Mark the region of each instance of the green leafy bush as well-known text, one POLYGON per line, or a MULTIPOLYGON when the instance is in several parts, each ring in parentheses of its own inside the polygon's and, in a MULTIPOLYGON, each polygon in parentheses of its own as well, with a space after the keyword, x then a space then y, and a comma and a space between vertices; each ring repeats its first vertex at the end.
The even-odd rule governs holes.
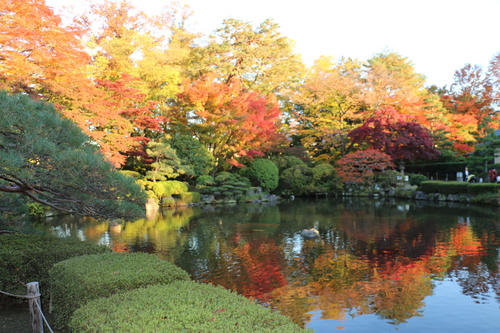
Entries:
POLYGON ((198 177, 197 182, 196 189, 205 194, 211 194, 223 196, 234 196, 238 197, 244 194, 251 186, 249 179, 245 177, 240 175, 227 172, 221 172, 214 178, 207 176, 202 176, 198 177))
POLYGON ((168 197, 175 195, 179 195, 188 191, 188 186, 184 182, 172 180, 173 181, 161 181, 155 182, 150 185, 152 190, 155 194, 157 198, 168 197))
POLYGON ((439 181, 423 181, 420 183, 419 190, 427 194, 434 193, 438 193, 438 187, 441 182, 439 181))
POLYGON ((500 190, 500 184, 494 183, 468 183, 467 192, 470 195, 479 195, 487 193, 492 193, 497 194, 500 190))
POLYGON ((52 236, 46 236, 22 234, 0 235, 0 290, 13 292, 26 291, 26 283, 38 281, 43 294, 48 293, 49 281, 49 271, 55 263, 74 257, 89 254, 93 254, 111 252, 110 248, 100 245, 96 245, 78 240, 67 240, 52 236))
POLYGON ((279 179, 279 175, 278 168, 271 160, 267 159, 257 159, 251 163, 249 167, 242 170, 242 175, 248 178, 251 182, 253 186, 262 187, 264 190, 271 191, 277 188, 279 179))
POLYGON ((453 181, 451 182, 440 182, 438 185, 438 193, 449 195, 450 194, 467 194, 468 190, 467 189, 469 184, 466 182, 453 181))
POLYGON ((418 174, 410 174, 409 177, 409 181, 410 185, 414 185, 419 186, 422 181, 428 181, 428 177, 424 176, 426 175, 418 174))
POLYGON ((283 171, 280 176, 279 183, 279 188, 282 192, 285 191, 290 192, 290 194, 299 195, 305 195, 310 194, 306 191, 305 186, 311 182, 312 176, 312 170, 307 166, 303 164, 294 166, 283 171))
POLYGON ((229 332, 233 333, 264 332, 311 332, 311 330, 304 330, 279 313, 273 312, 242 296, 227 290, 222 287, 209 284, 201 284, 191 281, 178 281, 168 285, 157 285, 117 294, 105 299, 97 299, 83 306, 75 312, 69 327, 74 332, 98 332, 102 333, 121 332, 140 332, 144 333, 153 332, 171 333, 186 332, 229 332))
POLYGON ((49 272, 53 301, 53 308, 57 326, 63 328, 67 326, 74 311, 91 300, 102 297, 107 297, 116 293, 154 284, 166 284, 178 280, 188 280, 189 276, 186 272, 166 261, 162 261, 156 256, 145 253, 109 253, 103 254, 82 256, 63 261, 55 265, 49 272))
POLYGON ((375 182, 383 186, 384 187, 396 187, 398 183, 402 182, 403 180, 402 181, 403 174, 397 171, 393 170, 389 170, 376 174, 375 178, 375 182), (399 179, 398 181, 398 177, 400 177, 399 179))

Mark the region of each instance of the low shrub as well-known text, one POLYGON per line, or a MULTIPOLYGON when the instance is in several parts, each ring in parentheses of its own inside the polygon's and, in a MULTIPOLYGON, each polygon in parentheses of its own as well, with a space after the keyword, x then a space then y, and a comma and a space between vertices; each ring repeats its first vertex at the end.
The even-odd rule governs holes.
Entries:
POLYGON ((467 189, 467 193, 470 195, 478 195, 487 193, 491 193, 498 194, 500 190, 500 184, 494 183, 469 183, 467 189))
POLYGON ((396 187, 398 183, 404 182, 403 181, 403 174, 394 170, 388 170, 383 172, 376 174, 375 178, 375 182, 378 184, 382 185, 384 187, 396 187))
POLYGON ((422 181, 419 186, 419 190, 427 194, 435 193, 439 193, 438 188, 440 181, 422 181))
POLYGON ((267 191, 271 191, 275 189, 278 185, 279 177, 279 171, 277 165, 268 159, 259 158, 252 162, 249 167, 241 169, 241 174, 246 177, 250 180, 253 186, 261 187, 267 191))
POLYGON ((54 315, 56 320, 56 326, 63 328, 67 326, 74 311, 91 300, 102 297, 107 297, 116 293, 154 284, 166 284, 178 280, 188 280, 189 276, 186 272, 170 263, 162 260, 155 256, 145 253, 110 253, 104 254, 82 256, 63 261, 55 265, 49 272, 52 294, 54 315))
POLYGON ((168 285, 158 285, 152 286, 114 295, 108 298, 96 299, 83 306, 75 312, 70 324, 72 332, 98 332, 102 333, 121 332, 161 332, 165 333, 190 332, 230 332, 234 333, 261 332, 311 332, 311 330, 305 330, 290 321, 289 318, 265 308, 255 302, 222 287, 209 284, 202 284, 191 281, 178 281, 168 285))
POLYGON ((38 281, 43 294, 47 294, 49 286, 49 271, 55 263, 74 257, 89 254, 96 254, 100 253, 111 252, 111 249, 105 246, 92 244, 78 240, 67 240, 52 236, 31 235, 31 234, 0 235, 0 289, 12 293, 26 292, 26 283, 38 281))
POLYGON ((413 186, 419 186, 422 181, 428 181, 428 177, 424 175, 420 174, 410 174, 409 177, 409 184, 413 186))
POLYGON ((452 194, 467 194, 468 190, 468 185, 470 185, 466 182, 453 181, 449 182, 440 182, 437 187, 438 187, 438 191, 436 192, 447 195, 452 194))

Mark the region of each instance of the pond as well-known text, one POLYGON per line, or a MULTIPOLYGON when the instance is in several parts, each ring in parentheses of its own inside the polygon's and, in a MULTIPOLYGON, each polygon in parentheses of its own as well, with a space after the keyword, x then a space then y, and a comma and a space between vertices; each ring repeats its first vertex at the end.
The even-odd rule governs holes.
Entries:
POLYGON ((359 198, 320 198, 316 199, 300 199, 272 204, 251 204, 193 207, 165 211, 154 220, 143 220, 116 226, 90 220, 67 217, 55 218, 37 226, 60 236, 69 236, 107 245, 117 252, 149 252, 180 266, 196 280, 220 285, 256 300, 265 307, 279 310, 301 326, 320 332, 340 330, 347 332, 500 332, 500 217, 498 207, 481 206, 453 203, 436 203, 388 199, 374 200, 359 198), (315 227, 320 232, 319 238, 303 239, 301 230, 315 227))

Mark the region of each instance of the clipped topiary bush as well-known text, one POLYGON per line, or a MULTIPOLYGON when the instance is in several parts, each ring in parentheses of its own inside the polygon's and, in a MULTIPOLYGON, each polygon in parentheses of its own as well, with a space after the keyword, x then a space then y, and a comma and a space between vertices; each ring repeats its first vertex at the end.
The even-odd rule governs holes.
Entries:
POLYGON ((221 172, 214 178, 207 176, 202 176, 198 177, 197 182, 196 189, 205 194, 211 194, 221 196, 225 196, 238 197, 244 194, 251 186, 249 179, 240 175, 227 172, 221 172))
POLYGON ((233 333, 286 332, 312 332, 312 330, 305 330, 293 323, 286 317, 278 313, 262 307, 255 302, 222 287, 209 284, 201 284, 191 281, 178 281, 168 285, 157 285, 117 294, 105 299, 98 299, 90 302, 76 311, 71 321, 70 326, 72 332, 98 332, 102 333, 121 332, 145 333, 150 332, 174 333, 183 332, 229 332, 233 333))
POLYGON ((450 194, 467 194, 468 190, 467 189, 469 184, 467 182, 451 181, 449 182, 440 182, 438 185, 438 193, 449 195, 450 194))
POLYGON ((268 159, 257 159, 251 163, 249 167, 244 169, 243 174, 245 176, 250 180, 253 186, 261 187, 266 190, 271 191, 277 188, 279 180, 279 173, 278 168, 275 163, 268 159))
POLYGON ((467 194, 472 195, 479 195, 487 193, 491 193, 498 194, 500 190, 500 184, 494 183, 469 183, 467 189, 467 194))
POLYGON ((156 256, 145 253, 110 253, 104 254, 82 256, 63 261, 55 265, 50 271, 50 279, 52 294, 54 316, 58 327, 63 328, 67 326, 74 311, 91 300, 98 298, 111 296, 116 293, 154 284, 167 284, 177 280, 189 280, 189 275, 183 270, 166 261, 161 260, 156 256))
POLYGON ((161 181, 155 182, 150 185, 152 190, 155 194, 157 198, 167 197, 171 197, 173 195, 178 195, 184 193, 188 191, 188 186, 184 182, 172 180, 170 181, 161 181))
POLYGON ((427 194, 434 193, 438 193, 438 187, 441 182, 439 181, 423 181, 420 183, 419 190, 427 194))
POLYGON ((410 185, 414 185, 419 186, 422 181, 428 181, 428 177, 424 175, 420 174, 410 174, 409 177, 409 181, 410 185))
POLYGON ((35 281, 39 281, 41 292, 48 295, 49 281, 49 271, 55 263, 74 257, 89 254, 94 254, 111 252, 111 249, 102 245, 96 245, 78 240, 66 240, 53 236, 24 234, 0 235, 0 289, 11 293, 26 292, 26 283, 35 281))

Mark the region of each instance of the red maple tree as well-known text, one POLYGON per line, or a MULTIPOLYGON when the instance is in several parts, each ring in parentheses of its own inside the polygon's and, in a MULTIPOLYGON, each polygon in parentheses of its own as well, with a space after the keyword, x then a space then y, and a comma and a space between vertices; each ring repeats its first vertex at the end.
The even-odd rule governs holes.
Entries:
POLYGON ((372 149, 379 150, 389 155, 393 160, 400 159, 405 159, 411 161, 418 159, 423 160, 435 159, 440 153, 434 148, 433 137, 428 130, 423 127, 418 123, 411 120, 411 116, 399 114, 393 107, 383 107, 375 112, 374 116, 367 119, 363 125, 351 131, 348 135, 351 140, 351 146, 358 145, 360 146, 365 145, 372 149))

